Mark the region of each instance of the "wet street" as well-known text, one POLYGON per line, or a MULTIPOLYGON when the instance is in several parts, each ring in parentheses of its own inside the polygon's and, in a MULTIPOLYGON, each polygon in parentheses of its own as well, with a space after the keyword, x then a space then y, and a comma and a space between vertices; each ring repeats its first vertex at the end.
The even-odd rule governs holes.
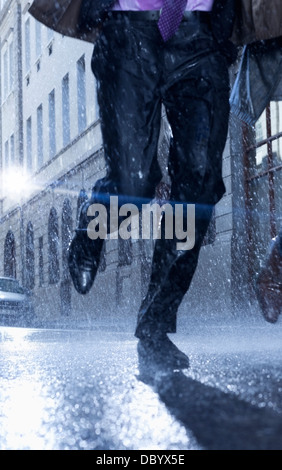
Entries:
POLYGON ((197 450, 250 449, 257 450, 282 449, 282 325, 268 325, 262 322, 258 324, 236 322, 227 325, 207 324, 196 324, 187 332, 181 332, 173 338, 175 342, 190 358, 190 370, 169 375, 160 373, 149 383, 139 373, 135 339, 131 332, 45 329, 0 328, 0 450, 7 450, 142 450, 197 450))

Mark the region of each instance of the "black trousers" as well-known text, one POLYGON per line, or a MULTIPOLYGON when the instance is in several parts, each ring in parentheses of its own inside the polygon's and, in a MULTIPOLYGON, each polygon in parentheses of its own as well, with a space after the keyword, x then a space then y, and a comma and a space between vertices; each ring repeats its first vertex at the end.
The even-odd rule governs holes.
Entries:
POLYGON ((136 204, 153 199, 156 188, 162 177, 157 158, 158 141, 161 123, 161 108, 164 104, 173 135, 169 156, 168 169, 171 180, 171 199, 175 202, 196 204, 196 242, 193 250, 181 252, 176 250, 176 240, 156 240, 151 279, 147 295, 143 302, 139 313, 136 336, 140 337, 156 330, 174 332, 176 328, 176 315, 178 307, 190 284, 197 265, 201 245, 209 224, 214 205, 218 202, 225 192, 222 176, 222 156, 227 137, 229 114, 229 81, 227 61, 220 51, 213 37, 207 15, 196 14, 183 21, 174 37, 164 44, 155 21, 129 20, 124 14, 107 22, 94 48, 92 68, 97 80, 98 99, 107 171, 106 177, 96 183, 92 193, 105 199, 110 195, 120 195, 122 203, 130 201, 136 204))

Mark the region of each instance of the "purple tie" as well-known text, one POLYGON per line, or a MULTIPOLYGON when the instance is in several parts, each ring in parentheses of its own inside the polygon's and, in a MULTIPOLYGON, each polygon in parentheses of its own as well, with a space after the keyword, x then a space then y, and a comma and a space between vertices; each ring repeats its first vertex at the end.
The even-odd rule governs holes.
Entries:
POLYGON ((164 0, 164 2, 160 18, 158 24, 159 29, 165 42, 169 39, 174 35, 178 28, 182 20, 185 9, 187 5, 187 0, 164 0))

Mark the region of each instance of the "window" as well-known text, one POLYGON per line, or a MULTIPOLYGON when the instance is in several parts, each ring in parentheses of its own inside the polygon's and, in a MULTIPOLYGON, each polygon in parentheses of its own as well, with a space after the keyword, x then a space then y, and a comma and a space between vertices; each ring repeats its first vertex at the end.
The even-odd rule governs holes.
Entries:
POLYGON ((62 115, 63 137, 63 145, 66 146, 70 141, 70 106, 69 85, 69 76, 68 74, 63 78, 62 85, 62 115))
POLYGON ((5 143, 5 167, 8 168, 9 166, 9 143, 8 139, 5 143))
POLYGON ((52 29, 48 28, 47 29, 47 40, 49 45, 50 45, 49 43, 53 40, 54 36, 54 31, 52 29))
POLYGON ((86 127, 86 83, 85 62, 85 58, 83 55, 77 63, 77 87, 78 121, 78 129, 79 133, 83 132, 86 127))
POLYGON ((65 316, 69 315, 71 311, 71 282, 68 265, 68 248, 72 238, 73 226, 72 214, 72 210, 70 200, 66 199, 63 204, 62 217, 62 280, 60 288, 61 308, 61 315, 65 316))
POLYGON ((99 106, 97 92, 97 84, 95 79, 94 82, 94 98, 95 102, 94 100, 95 116, 95 120, 98 120, 100 116, 99 110, 99 106))
POLYGON ((9 91, 11 92, 14 88, 14 50, 13 41, 9 46, 9 91))
POLYGON ((40 168, 43 164, 44 159, 43 148, 43 108, 41 104, 37 109, 37 167, 40 168))
POLYGON ((42 43, 41 36, 41 32, 42 28, 41 27, 41 23, 38 21, 35 22, 36 34, 36 54, 37 60, 41 55, 42 43))
POLYGON ((59 227, 58 218, 56 210, 53 208, 51 208, 48 224, 48 250, 49 272, 49 284, 55 284, 59 281, 60 277, 59 258, 59 227))
POLYGON ((9 94, 13 91, 14 87, 14 47, 13 42, 11 42, 3 47, 2 64, 2 96, 4 101, 6 100, 9 94))
POLYGON ((30 172, 32 169, 32 125, 31 117, 27 120, 26 129, 26 148, 27 164, 27 168, 30 172))
POLYGON ((30 20, 28 19, 25 24, 25 70, 27 74, 30 70, 31 66, 31 53, 30 34, 30 20))
POLYGON ((9 61, 10 63, 9 74, 10 79, 9 82, 9 87, 11 92, 14 88, 15 75, 14 60, 14 43, 12 42, 9 47, 9 61))
POLYGON ((11 135, 10 140, 10 162, 12 166, 15 164, 15 142, 14 135, 15 134, 11 135))
POLYGON ((41 288, 44 284, 44 261, 43 242, 43 236, 42 236, 40 237, 39 238, 39 255, 38 259, 39 263, 39 285, 41 288))
POLYGON ((12 134, 9 139, 6 140, 4 146, 4 158, 5 168, 9 168, 9 167, 14 165, 15 163, 15 141, 14 134, 12 134))
POLYGON ((9 87, 8 80, 9 75, 8 68, 8 53, 6 50, 3 56, 3 96, 4 100, 7 98, 8 94, 9 87))
POLYGON ((14 235, 12 231, 10 230, 7 234, 4 245, 4 275, 5 277, 9 277, 16 278, 16 247, 14 235))
POLYGON ((282 225, 282 102, 271 102, 257 123, 255 132, 246 127, 244 131, 245 137, 245 181, 247 213, 247 222, 249 253, 249 262, 250 270, 253 275, 258 271, 263 260, 271 239, 275 237, 282 225))
POLYGON ((34 241, 34 236, 33 227, 31 223, 29 222, 27 226, 26 239, 26 266, 25 281, 26 287, 30 290, 34 288, 35 286, 35 264, 34 241))
POLYGON ((68 248, 70 244, 72 237, 73 228, 72 211, 70 200, 66 199, 63 204, 62 217, 62 264, 63 272, 62 276, 65 280, 69 279, 68 258, 68 248))
POLYGON ((55 105, 55 90, 53 90, 49 95, 49 154, 50 158, 54 157, 56 153, 56 126, 55 105))

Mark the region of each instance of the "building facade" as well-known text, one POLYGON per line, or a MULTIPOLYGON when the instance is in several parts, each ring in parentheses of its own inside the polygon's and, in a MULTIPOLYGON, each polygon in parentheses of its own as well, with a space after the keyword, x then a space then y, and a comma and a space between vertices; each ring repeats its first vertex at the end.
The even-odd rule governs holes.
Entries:
MULTIPOLYGON (((102 324, 109 321, 117 326, 117 311, 133 325, 148 281, 153 244, 151 240, 108 240, 94 288, 87 297, 78 296, 71 283, 67 267, 67 248, 75 229, 79 207, 84 198, 90 196, 93 183, 105 174, 104 161, 94 77, 91 70, 92 45, 54 33, 33 19, 28 12, 29 3, 25 0, 1 0, 0 24, 1 57, 0 160, 1 178, 0 201, 0 276, 17 277, 23 285, 33 291, 38 322, 43 324, 86 325, 102 324)), ((216 207, 214 218, 204 245, 195 279, 181 307, 179 321, 185 324, 190 315, 202 316, 206 315, 223 318, 241 313, 253 315, 251 304, 257 312, 254 293, 254 280, 271 238, 276 234, 280 224, 281 126, 281 107, 279 103, 272 103, 257 124, 257 130, 248 128, 231 116, 229 135, 224 155, 223 166, 226 194, 216 207)), ((160 160, 166 184, 167 126, 165 119, 160 140, 160 160)))

